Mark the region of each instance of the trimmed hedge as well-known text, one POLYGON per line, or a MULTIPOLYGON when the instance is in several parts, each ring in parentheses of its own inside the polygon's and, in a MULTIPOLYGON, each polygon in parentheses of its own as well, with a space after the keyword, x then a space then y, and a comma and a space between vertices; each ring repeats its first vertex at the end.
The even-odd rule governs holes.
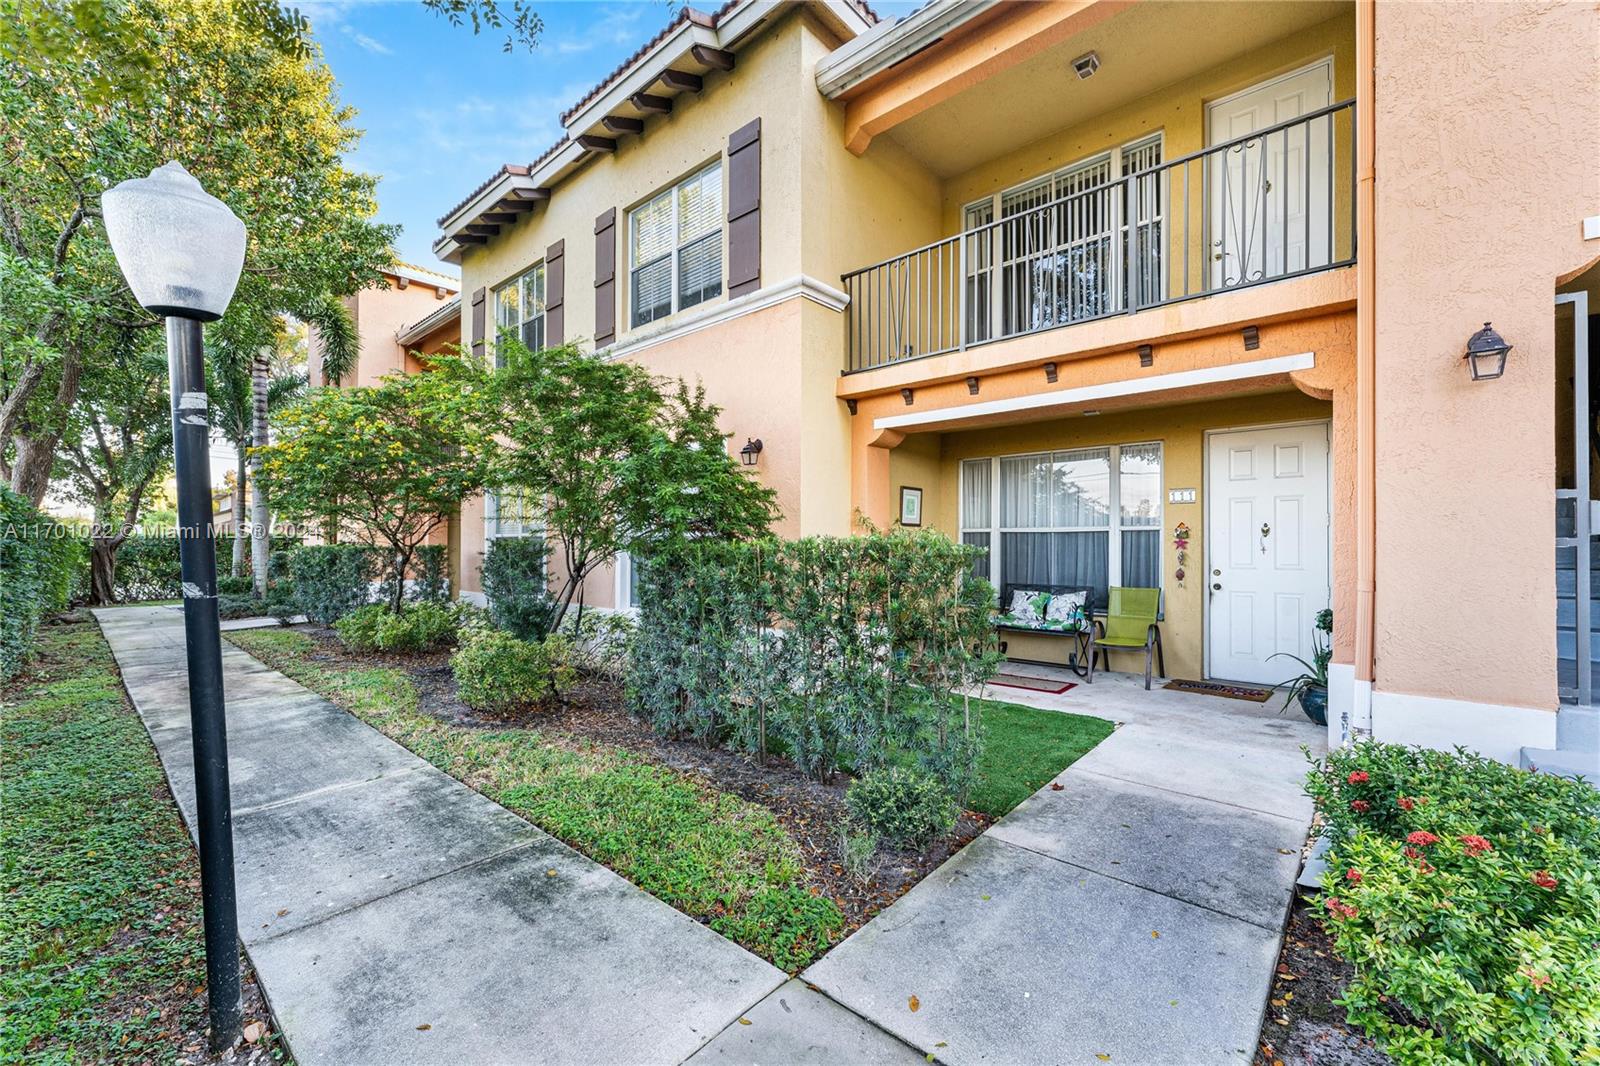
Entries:
POLYGON ((1365 741, 1330 753, 1311 773, 1307 782, 1331 842, 1323 903, 1336 950, 1357 968, 1343 1000, 1351 1021, 1366 1030, 1397 1063, 1572 1063, 1596 1061, 1600 1016, 1600 793, 1588 784, 1514 768, 1461 750, 1451 753, 1365 741))
POLYGON ((397 614, 390 611, 387 604, 372 604, 361 607, 339 618, 334 624, 340 638, 349 647, 358 651, 409 652, 428 650, 455 642, 458 628, 456 611, 448 605, 432 602, 410 604, 397 614))
POLYGON ((294 584, 295 605, 310 621, 326 625, 366 604, 370 598, 371 584, 381 565, 383 552, 365 545, 337 544, 299 547, 289 554, 288 565, 294 584))
POLYGON ((44 615, 67 608, 76 576, 84 569, 86 553, 81 543, 70 537, 54 520, 35 509, 27 499, 0 485, 0 680, 8 679, 20 671, 31 653, 39 622, 44 615))
POLYGON ((869 536, 738 543, 695 542, 667 556, 646 560, 640 571, 642 612, 633 645, 628 689, 631 708, 661 732, 758 753, 780 746, 804 773, 825 780, 840 768, 862 773, 904 760, 937 779, 951 796, 964 799, 974 781, 981 747, 981 723, 962 694, 993 674, 998 659, 990 616, 992 589, 969 572, 977 550, 932 531, 897 531, 869 536))
POLYGON ((525 641, 501 631, 488 631, 474 637, 452 656, 450 663, 461 700, 473 709, 501 713, 540 707, 558 696, 575 679, 570 642, 563 636, 551 635, 542 642, 525 641))
POLYGON ((521 639, 538 641, 549 634, 557 612, 558 603, 550 596, 547 572, 548 547, 542 537, 496 538, 490 542, 483 563, 482 582, 491 617, 495 625, 521 639))
POLYGON ((894 845, 922 845, 950 831, 955 823, 957 807, 940 782, 929 775, 901 766, 886 766, 869 772, 851 784, 846 794, 846 805, 856 826, 894 845))

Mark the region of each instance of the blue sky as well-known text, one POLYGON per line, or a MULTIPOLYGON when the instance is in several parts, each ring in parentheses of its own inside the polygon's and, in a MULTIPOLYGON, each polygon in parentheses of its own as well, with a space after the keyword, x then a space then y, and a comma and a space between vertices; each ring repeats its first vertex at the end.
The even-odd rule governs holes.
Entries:
MULTIPOLYGON (((437 262, 430 249, 438 218, 504 162, 527 163, 560 137, 559 115, 671 19, 680 5, 664 0, 637 2, 536 2, 546 27, 538 51, 502 52, 505 34, 488 28, 479 36, 405 0, 304 0, 298 5, 310 21, 336 79, 342 101, 358 109, 356 125, 366 133, 348 162, 355 168, 379 175, 379 220, 404 226, 397 246, 403 260, 455 274, 455 267, 437 262)), ((902 15, 919 5, 908 3, 873 3, 880 15, 902 15)))

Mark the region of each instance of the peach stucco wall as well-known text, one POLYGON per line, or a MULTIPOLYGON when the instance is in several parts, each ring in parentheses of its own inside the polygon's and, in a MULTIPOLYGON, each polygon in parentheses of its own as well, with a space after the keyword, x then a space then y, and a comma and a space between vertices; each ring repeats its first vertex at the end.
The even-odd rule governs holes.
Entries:
POLYGON ((1554 286, 1600 254, 1600 243, 1581 240, 1581 218, 1600 212, 1600 60, 1595 5, 1588 3, 1440 4, 1384 2, 1376 10, 1375 84, 1376 194, 1376 689, 1548 710, 1556 706, 1554 530, 1554 286), (1472 383, 1460 358, 1468 338, 1487 319, 1515 346, 1504 379, 1472 383))

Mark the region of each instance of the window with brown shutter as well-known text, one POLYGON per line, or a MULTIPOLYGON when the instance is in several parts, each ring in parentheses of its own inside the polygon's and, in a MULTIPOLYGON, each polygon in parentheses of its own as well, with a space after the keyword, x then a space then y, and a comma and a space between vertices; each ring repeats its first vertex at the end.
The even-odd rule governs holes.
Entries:
POLYGON ((558 240, 547 248, 545 267, 546 294, 545 298, 546 342, 550 347, 560 346, 564 341, 564 240, 558 240))
POLYGON ((733 133, 728 139, 728 235, 727 290, 730 297, 737 297, 760 287, 760 119, 756 118, 733 133))
POLYGON ((616 209, 612 207, 597 217, 594 227, 596 244, 595 267, 595 323, 594 342, 597 348, 606 346, 616 338, 616 209))
POLYGON ((486 308, 485 310, 486 289, 481 287, 474 291, 471 298, 470 336, 470 348, 473 355, 481 357, 485 352, 486 308))

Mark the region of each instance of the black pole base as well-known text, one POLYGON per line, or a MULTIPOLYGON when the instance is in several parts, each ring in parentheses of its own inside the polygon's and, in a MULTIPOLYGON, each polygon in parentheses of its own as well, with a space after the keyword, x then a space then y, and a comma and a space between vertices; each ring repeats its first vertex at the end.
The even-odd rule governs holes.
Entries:
POLYGON ((171 317, 166 319, 175 453, 181 570, 190 697, 210 1025, 210 1052, 218 1056, 238 1043, 242 1035, 242 1001, 234 874, 230 796, 210 483, 209 440, 201 323, 195 319, 171 317))

